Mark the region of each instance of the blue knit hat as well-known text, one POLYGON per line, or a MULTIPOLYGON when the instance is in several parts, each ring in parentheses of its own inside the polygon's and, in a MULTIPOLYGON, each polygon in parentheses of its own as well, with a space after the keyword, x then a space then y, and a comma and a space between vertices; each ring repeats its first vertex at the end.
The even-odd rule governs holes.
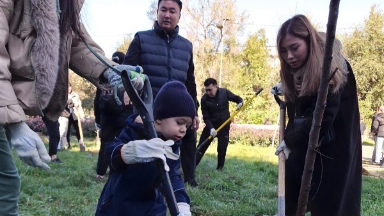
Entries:
POLYGON ((162 86, 154 100, 154 118, 155 120, 159 119, 163 119, 173 117, 179 117, 184 116, 191 117, 192 121, 196 115, 196 109, 195 104, 192 98, 188 92, 184 84, 178 81, 171 81, 162 86))

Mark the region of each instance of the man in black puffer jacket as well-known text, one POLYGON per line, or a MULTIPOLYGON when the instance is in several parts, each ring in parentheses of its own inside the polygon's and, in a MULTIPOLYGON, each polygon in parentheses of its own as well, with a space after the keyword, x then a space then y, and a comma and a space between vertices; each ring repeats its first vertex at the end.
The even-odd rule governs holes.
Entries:
MULTIPOLYGON (((128 49, 123 64, 134 65, 138 65, 142 66, 144 73, 149 77, 154 97, 156 96, 160 88, 167 82, 176 80, 184 83, 189 93, 195 102, 196 113, 199 106, 197 99, 196 85, 194 73, 193 52, 192 43, 178 34, 179 29, 178 24, 181 14, 182 2, 179 0, 159 0, 158 4, 157 19, 154 23, 154 28, 146 31, 137 32, 128 49)), ((182 144, 180 148, 180 155, 183 173, 185 182, 192 186, 197 186, 195 179, 195 175, 196 135, 196 131, 200 122, 196 115, 191 129, 189 129, 182 140, 182 144)))
MULTIPOLYGON (((229 142, 229 138, 230 122, 225 126, 217 133, 215 129, 219 128, 230 116, 229 107, 229 101, 237 103, 237 110, 243 105, 243 101, 241 97, 234 94, 230 91, 224 88, 218 88, 216 79, 211 78, 205 79, 204 85, 206 93, 203 96, 201 100, 201 107, 204 121, 206 125, 204 128, 197 148, 199 148, 202 142, 206 140, 209 136, 218 137, 218 146, 217 150, 218 154, 218 159, 217 170, 222 170, 224 166, 225 159, 227 147, 229 142)), ((210 142, 202 146, 196 157, 196 166, 198 165, 205 152, 209 148, 210 142)))

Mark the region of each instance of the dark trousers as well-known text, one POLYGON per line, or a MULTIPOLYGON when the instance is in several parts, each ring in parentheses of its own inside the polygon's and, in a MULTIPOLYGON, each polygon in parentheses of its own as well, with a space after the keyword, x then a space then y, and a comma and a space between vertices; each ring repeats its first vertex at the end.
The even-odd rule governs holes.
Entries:
POLYGON ((99 175, 105 175, 108 167, 108 164, 105 157, 105 150, 107 143, 112 142, 121 132, 125 126, 125 119, 130 115, 125 113, 121 113, 117 117, 116 114, 106 115, 101 114, 100 119, 100 146, 97 163, 96 172, 99 175))
POLYGON ((184 136, 182 140, 182 144, 180 148, 180 156, 182 168, 184 176, 184 182, 193 182, 195 181, 196 155, 196 145, 197 135, 196 130, 188 129, 185 136, 184 136))
POLYGON ((0 215, 5 216, 15 216, 19 215, 18 212, 18 204, 20 193, 20 179, 17 168, 15 164, 14 159, 12 155, 11 145, 8 141, 4 127, 0 124, 0 215))
MULTIPOLYGON (((219 131, 217 135, 218 143, 217 151, 218 155, 218 159, 217 168, 223 168, 224 166, 226 154, 227 149, 229 141, 229 127, 226 127, 219 131)), ((203 146, 201 146, 202 142, 204 142, 210 135, 210 128, 206 127, 205 127, 200 137, 199 144, 197 147, 198 148, 202 147, 196 157, 196 166, 198 165, 206 151, 210 145, 213 140, 212 138, 208 143, 207 143, 203 146)))
POLYGON ((70 141, 71 131, 71 127, 73 124, 75 131, 78 142, 80 139, 80 132, 78 124, 78 120, 74 120, 73 115, 75 114, 71 114, 69 118, 68 119, 68 125, 67 136, 68 148, 70 148, 70 141))
POLYGON ((42 119, 46 126, 48 132, 49 138, 49 154, 50 156, 58 154, 57 153, 57 147, 60 140, 59 124, 58 120, 54 121, 52 121, 44 116, 42 119))

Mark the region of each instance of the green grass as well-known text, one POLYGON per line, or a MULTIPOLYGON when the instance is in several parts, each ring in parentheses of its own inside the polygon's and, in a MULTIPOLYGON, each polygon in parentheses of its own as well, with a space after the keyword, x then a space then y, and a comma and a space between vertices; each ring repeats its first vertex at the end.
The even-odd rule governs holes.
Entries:
POLYGON ((363 141, 363 145, 372 146, 376 145, 375 144, 375 141, 373 139, 369 138, 365 138, 363 141))
MULTIPOLYGON (((216 170, 216 146, 214 143, 208 150, 196 171, 196 179, 199 184, 197 188, 186 187, 192 201, 192 211, 193 215, 231 216, 236 215, 275 215, 277 207, 277 159, 270 148, 266 148, 237 145, 230 145, 228 148, 226 164, 222 172, 216 170)), ((78 146, 74 146, 72 151, 59 152, 58 156, 65 164, 50 164, 52 170, 46 171, 32 168, 23 164, 19 159, 15 159, 21 178, 22 184, 19 204, 21 216, 28 215, 78 215, 83 216, 94 215, 98 198, 106 179, 99 182, 95 180, 95 168, 98 154, 87 152, 79 152, 78 146)), ((381 215, 384 211, 383 195, 384 189, 384 182, 383 178, 364 177, 362 200, 362 215, 370 216, 381 215)), ((94 140, 86 140, 86 145, 91 152, 98 150, 94 140)))

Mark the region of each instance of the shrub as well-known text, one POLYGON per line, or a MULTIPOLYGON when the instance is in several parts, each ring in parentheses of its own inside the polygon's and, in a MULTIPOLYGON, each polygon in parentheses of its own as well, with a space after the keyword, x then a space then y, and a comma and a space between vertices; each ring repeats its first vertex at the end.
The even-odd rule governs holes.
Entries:
MULTIPOLYGON (((44 135, 48 136, 48 133, 45 125, 41 117, 39 116, 27 116, 26 123, 32 130, 38 133, 42 133, 44 135)), ((82 122, 82 126, 83 134, 84 137, 94 138, 97 134, 96 133, 95 122, 94 118, 85 118, 84 122, 82 122)), ((75 132, 74 127, 71 127, 71 135, 75 135, 75 132)))
MULTIPOLYGON (((249 146, 255 146, 266 147, 271 145, 274 137, 274 143, 275 147, 278 142, 279 134, 278 127, 275 133, 275 128, 279 126, 275 125, 265 125, 243 124, 231 124, 229 144, 239 144, 249 146)), ((201 123, 200 128, 204 128, 205 125, 201 123)), ((199 130, 198 136, 200 136, 202 131, 199 130)))
POLYGON ((274 127, 276 126, 270 125, 266 126, 262 125, 249 125, 233 124, 232 126, 231 124, 230 135, 230 144, 239 144, 251 146, 257 146, 266 147, 271 145, 274 137, 274 140, 275 144, 278 143, 279 136, 278 134, 278 130, 275 132, 274 127), (274 136, 275 133, 275 137, 274 136))
MULTIPOLYGON (((85 119, 82 123, 83 135, 84 137, 95 138, 97 134, 96 131, 95 124, 95 120, 96 119, 88 117, 90 118, 85 118, 85 119)), ((75 134, 74 132, 70 134, 75 134)))
POLYGON ((44 134, 44 135, 48 135, 48 133, 45 124, 40 116, 35 116, 37 117, 31 116, 27 116, 26 123, 33 131, 44 134))

